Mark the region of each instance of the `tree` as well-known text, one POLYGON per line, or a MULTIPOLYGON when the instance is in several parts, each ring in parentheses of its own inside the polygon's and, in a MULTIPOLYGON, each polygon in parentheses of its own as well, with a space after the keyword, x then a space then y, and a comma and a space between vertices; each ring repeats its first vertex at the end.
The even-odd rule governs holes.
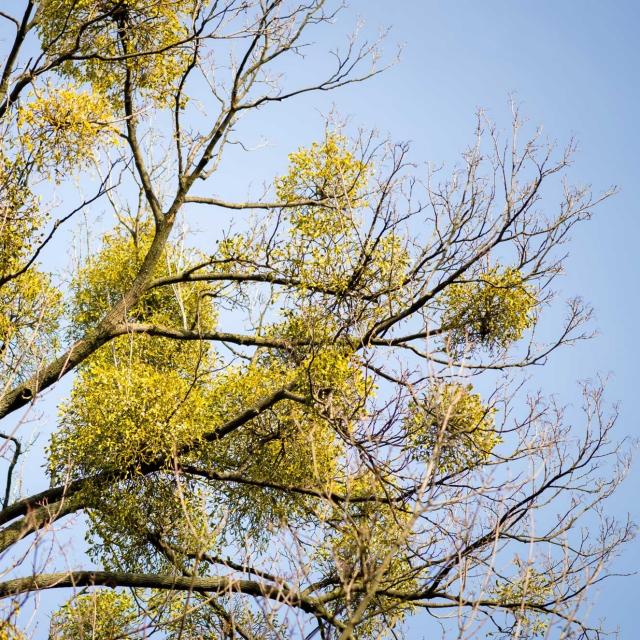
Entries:
POLYGON ((325 77, 292 87, 279 72, 282 60, 303 52, 307 31, 330 23, 339 10, 323 0, 22 0, 22 15, 0 14, 15 30, 0 82, 2 129, 0 259, 0 404, 7 469, 0 533, 4 572, 0 593, 7 604, 4 638, 21 637, 17 610, 37 591, 68 588, 69 601, 51 617, 50 638, 142 638, 156 631, 166 638, 378 638, 393 633, 420 610, 458 625, 460 637, 472 637, 484 622, 502 637, 533 637, 555 627, 559 637, 600 637, 577 613, 589 587, 606 576, 607 561, 632 534, 631 524, 613 522, 600 507, 624 476, 627 456, 609 436, 616 418, 604 405, 601 386, 584 387, 584 421, 574 425, 552 399, 522 393, 520 369, 545 364, 555 349, 588 337, 589 307, 570 300, 566 322, 544 343, 535 333, 546 310, 555 304, 551 287, 562 268, 564 242, 603 197, 566 185, 555 213, 542 212, 543 189, 562 176, 575 148, 559 152, 535 135, 519 144, 520 115, 506 139, 479 113, 475 141, 451 176, 417 179, 406 144, 393 144, 364 131, 351 135, 331 121, 317 143, 291 152, 287 170, 254 202, 232 202, 213 196, 211 186, 241 117, 305 93, 337 89, 380 73, 377 43, 350 41, 325 77), (18 495, 12 477, 25 451, 24 424, 36 406, 48 408, 42 394, 68 375, 73 381, 45 453, 50 488, 30 496, 18 495), (62 268, 47 269, 46 252, 62 243, 59 229, 107 204, 113 215, 94 249, 80 254, 68 278, 62 268), (62 525, 81 513, 89 545, 84 568, 38 562, 62 525), (196 207, 210 207, 216 245, 189 232, 185 222, 196 207), (219 223, 223 209, 235 216, 235 232, 219 223), (75 205, 55 201, 58 189, 75 194, 75 205), (82 187, 93 180, 98 186, 88 197, 82 187))

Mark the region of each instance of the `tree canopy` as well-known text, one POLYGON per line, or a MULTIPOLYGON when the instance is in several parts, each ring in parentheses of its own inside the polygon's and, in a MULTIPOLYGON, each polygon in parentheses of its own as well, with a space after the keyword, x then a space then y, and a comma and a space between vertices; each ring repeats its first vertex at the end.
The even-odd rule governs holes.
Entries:
POLYGON ((325 0, 22 0, 0 16, 13 31, 0 79, 0 413, 6 473, 0 524, 5 612, 0 639, 29 637, 19 615, 39 591, 64 589, 67 600, 47 621, 51 640, 141 638, 349 638, 401 637, 414 616, 429 616, 462 637, 514 637, 598 638, 601 630, 580 617, 586 592, 606 575, 608 560, 632 534, 632 525, 613 521, 601 506, 623 478, 628 456, 610 436, 616 414, 607 409, 600 386, 584 386, 581 420, 549 399, 523 390, 522 370, 552 362, 554 350, 591 336, 589 307, 579 299, 568 300, 565 324, 549 327, 559 316, 553 281, 561 274, 569 234, 609 192, 600 195, 562 182, 575 145, 559 150, 534 132, 528 139, 516 107, 511 130, 504 135, 480 112, 474 140, 450 174, 416 168, 409 147, 329 119, 314 143, 291 150, 284 171, 267 171, 270 182, 253 201, 227 201, 217 177, 228 146, 242 138, 242 118, 296 97, 364 81, 386 69, 375 42, 350 40, 334 54, 332 69, 297 86, 282 69, 306 49, 309 30, 330 27, 341 7, 325 0), (56 558, 56 539, 67 524, 88 542, 82 566, 56 558), (55 425, 41 460, 30 451, 27 424, 39 410, 51 415, 55 425), (14 478, 22 463, 45 468, 50 488, 27 496, 14 478), (46 392, 68 376, 70 390, 54 410, 46 392), (188 223, 195 209, 207 209, 206 229, 196 233, 188 223), (90 237, 71 251, 68 227, 90 237))

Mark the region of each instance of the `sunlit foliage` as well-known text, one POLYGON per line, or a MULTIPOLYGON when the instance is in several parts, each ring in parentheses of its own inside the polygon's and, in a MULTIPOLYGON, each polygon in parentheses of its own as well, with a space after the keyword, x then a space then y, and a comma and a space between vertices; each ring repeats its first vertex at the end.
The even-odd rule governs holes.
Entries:
POLYGON ((516 621, 515 632, 522 638, 528 638, 545 637, 549 628, 548 620, 541 612, 531 611, 530 604, 542 606, 553 599, 553 581, 547 576, 530 567, 525 567, 523 574, 508 582, 496 583, 494 590, 495 596, 501 604, 507 605, 516 621))
POLYGON ((119 592, 104 590, 77 596, 56 612, 52 618, 49 636, 50 640, 111 640, 117 637, 136 639, 145 637, 143 631, 136 632, 136 614, 133 598, 128 594, 119 592))
MULTIPOLYGON (((126 469, 129 473, 159 459, 165 464, 182 447, 194 444, 211 425, 215 412, 209 397, 215 357, 210 347, 198 341, 179 341, 142 335, 123 335, 96 352, 81 368, 69 402, 62 410, 63 429, 54 436, 51 447, 51 468, 57 478, 70 467, 72 475, 126 469)), ((133 234, 122 228, 103 237, 101 251, 86 263, 71 285, 75 293, 71 310, 72 330, 80 334, 104 315, 111 306, 121 298, 132 283, 150 242, 149 233, 142 229, 133 234)), ((159 323, 170 327, 207 330, 215 325, 215 312, 206 293, 206 285, 186 288, 160 288, 153 290, 128 311, 128 318, 134 322, 159 323)), ((173 250, 162 263, 162 274, 176 267, 177 253, 173 250)))
POLYGON ((2 619, 0 619, 0 640, 26 640, 27 636, 19 629, 19 626, 16 621, 17 616, 20 614, 20 602, 13 601, 2 611, 2 619))
POLYGON ((41 211, 39 200, 28 186, 29 168, 24 159, 2 155, 0 160, 0 370, 3 380, 10 380, 14 383, 33 373, 42 360, 51 356, 57 345, 56 333, 61 313, 61 294, 54 286, 49 275, 39 270, 36 264, 29 268, 34 261, 38 245, 42 239, 42 227, 47 223, 47 216, 41 211))
MULTIPOLYGON (((380 591, 389 590, 398 592, 409 591, 416 587, 420 572, 412 569, 410 543, 406 532, 412 528, 412 513, 392 510, 388 505, 372 502, 361 502, 353 505, 348 511, 348 516, 335 524, 333 531, 319 548, 320 561, 329 563, 330 570, 336 573, 350 595, 347 599, 347 606, 355 611, 366 598, 368 604, 363 615, 363 621, 354 632, 355 638, 372 638, 388 636, 413 610, 412 604, 389 596, 367 594, 366 585, 375 583, 380 591)), ((369 492, 375 481, 368 473, 351 481, 350 494, 352 498, 367 494, 367 486, 362 486, 362 481, 368 481, 369 492)))
POLYGON ((100 148, 118 144, 117 131, 110 100, 100 94, 80 89, 72 84, 61 88, 43 87, 36 93, 18 111, 18 125, 29 159, 39 170, 47 175, 54 175, 59 182, 69 171, 85 168, 100 148))
POLYGON ((504 349, 520 338, 525 330, 534 325, 537 300, 535 290, 523 280, 523 276, 517 269, 493 267, 485 271, 480 272, 474 280, 453 284, 446 289, 444 296, 443 324, 450 330, 448 338, 453 349, 458 351, 479 346, 484 346, 490 349, 504 349))
POLYGON ((32 269, 27 273, 17 277, 0 287, 0 370, 4 375, 11 376, 14 382, 33 374, 45 358, 51 357, 59 343, 58 329, 61 312, 61 293, 52 284, 49 276, 32 269))
POLYGON ((478 393, 472 393, 472 386, 455 383, 448 383, 437 387, 420 400, 412 403, 405 427, 416 457, 436 466, 434 468, 450 471, 477 466, 488 460, 494 448, 501 440, 496 431, 494 422, 495 408, 484 405, 478 393))
POLYGON ((39 232, 46 219, 40 211, 38 199, 32 192, 28 185, 29 173, 27 163, 21 158, 1 153, 0 161, 0 280, 4 279, 19 271, 25 264, 39 238, 39 232))
POLYGON ((187 39, 188 29, 187 25, 197 3, 193 0, 105 0, 98 2, 91 0, 44 0, 40 9, 37 27, 43 42, 43 46, 50 56, 62 55, 78 45, 82 60, 65 63, 62 68, 64 73, 80 83, 90 83, 95 94, 109 96, 112 101, 121 102, 119 94, 124 78, 128 76, 131 87, 148 95, 156 102, 167 101, 172 84, 179 79, 191 57, 188 45, 181 46, 187 39))
POLYGON ((290 226, 290 240, 282 251, 283 269, 301 279, 303 286, 324 288, 338 293, 347 291, 348 287, 361 286, 366 292, 374 286, 387 286, 393 290, 403 278, 408 261, 404 240, 399 234, 390 233, 373 246, 364 248, 369 252, 364 262, 361 257, 363 220, 363 209, 366 205, 367 189, 374 167, 358 158, 345 137, 336 133, 328 133, 324 140, 290 154, 288 172, 276 180, 275 190, 279 200, 289 205, 284 211, 290 226))

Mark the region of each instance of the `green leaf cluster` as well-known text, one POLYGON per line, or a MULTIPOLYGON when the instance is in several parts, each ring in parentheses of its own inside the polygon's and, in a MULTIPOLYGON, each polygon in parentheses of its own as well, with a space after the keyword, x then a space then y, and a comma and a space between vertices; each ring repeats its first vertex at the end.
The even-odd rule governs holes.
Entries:
POLYGON ((493 592, 500 603, 508 606, 515 619, 518 629, 519 637, 525 638, 546 637, 550 620, 542 614, 531 611, 531 606, 542 605, 553 600, 553 580, 528 565, 523 574, 510 581, 500 583, 496 582, 493 592))
POLYGON ((116 638, 127 638, 135 640, 145 637, 144 630, 137 630, 138 615, 136 606, 132 597, 127 593, 109 590, 100 590, 75 597, 54 613, 50 625, 49 640, 112 640, 116 638))
POLYGON ((485 406, 479 394, 472 392, 472 386, 455 383, 446 383, 437 386, 418 401, 410 403, 404 425, 414 458, 435 464, 435 469, 448 472, 476 467, 488 461, 495 446, 500 443, 501 439, 495 428, 494 419, 496 408, 485 406))
POLYGON ((38 269, 37 264, 32 265, 47 217, 41 210, 39 199, 34 195, 29 186, 30 165, 22 158, 18 157, 15 145, 9 145, 5 152, 0 152, 0 379, 7 388, 33 374, 42 361, 52 355, 58 343, 57 332, 62 311, 60 291, 54 287, 50 276, 38 269))
POLYGON ((170 99, 175 84, 184 72, 191 58, 191 48, 185 43, 189 34, 187 23, 198 3, 194 0, 79 0, 42 0, 37 25, 43 48, 51 57, 74 53, 76 59, 63 64, 62 72, 81 84, 90 83, 94 94, 106 96, 115 104, 122 102, 121 91, 125 75, 129 72, 132 89, 150 98, 155 104, 160 105, 170 99))
POLYGON ((326 289, 335 293, 343 293, 357 286, 365 294, 384 287, 396 292, 406 273, 409 261, 404 239, 394 231, 374 240, 363 241, 363 212, 366 208, 368 184, 373 175, 373 167, 358 158, 345 137, 336 133, 327 133, 324 140, 290 154, 288 172, 275 181, 277 200, 289 204, 302 203, 296 206, 287 206, 283 214, 289 225, 289 237, 285 248, 275 254, 282 260, 284 271, 299 279, 304 287, 326 289))
POLYGON ((85 168, 91 161, 96 159, 98 150, 118 145, 119 139, 114 114, 110 100, 101 94, 80 89, 74 82, 61 87, 46 86, 29 96, 29 100, 22 104, 18 110, 17 124, 21 141, 30 160, 41 173, 60 181, 70 172, 85 168))
POLYGON ((531 328, 535 322, 535 312, 538 302, 535 289, 525 281, 522 274, 517 268, 495 266, 478 274, 476 280, 451 284, 445 290, 442 297, 443 310, 442 325, 449 330, 448 339, 450 348, 457 353, 479 346, 490 349, 505 349, 522 336, 525 330, 531 328))

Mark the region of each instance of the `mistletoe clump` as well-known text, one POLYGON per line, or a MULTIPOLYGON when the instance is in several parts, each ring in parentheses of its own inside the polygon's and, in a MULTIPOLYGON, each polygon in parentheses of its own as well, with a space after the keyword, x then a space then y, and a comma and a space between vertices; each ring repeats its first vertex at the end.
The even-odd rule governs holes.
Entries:
POLYGON ((443 325, 449 330, 448 343, 454 351, 458 352, 481 345, 489 349, 505 349, 523 336, 525 330, 531 328, 535 322, 535 310, 538 303, 535 291, 531 285, 525 281, 521 272, 513 268, 501 268, 497 266, 479 274, 474 280, 452 284, 445 290, 444 297, 443 325))

